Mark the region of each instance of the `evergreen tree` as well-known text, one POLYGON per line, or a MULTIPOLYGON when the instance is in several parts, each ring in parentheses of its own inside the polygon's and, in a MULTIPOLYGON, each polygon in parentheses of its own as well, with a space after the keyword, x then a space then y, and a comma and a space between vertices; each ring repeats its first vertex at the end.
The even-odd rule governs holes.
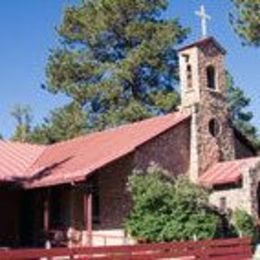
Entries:
POLYGON ((258 0, 231 0, 234 4, 235 8, 234 12, 230 14, 231 22, 234 28, 236 33, 243 39, 243 43, 248 45, 252 45, 258 47, 260 46, 260 1, 258 0))
POLYGON ((87 132, 86 126, 87 116, 86 114, 77 103, 72 103, 65 106, 51 111, 49 118, 45 119, 45 122, 41 125, 34 128, 30 135, 30 141, 35 143, 48 144, 55 143, 64 140, 66 140, 82 135, 87 132))
MULTIPOLYGON (((54 110, 42 125, 35 128, 31 136, 32 142, 52 143, 78 136, 86 132, 112 127, 123 123, 141 120, 156 115, 174 111, 179 103, 179 96, 174 87, 178 82, 178 65, 176 52, 173 46, 183 41, 188 31, 183 29, 176 20, 167 20, 162 17, 162 13, 168 6, 167 0, 87 0, 76 6, 68 7, 65 11, 63 21, 57 32, 63 44, 58 48, 52 50, 46 69, 47 82, 44 88, 55 94, 62 93, 71 98, 72 103, 62 108, 54 110), (78 115, 74 121, 75 113, 78 115)), ((256 130, 251 123, 252 114, 245 110, 250 101, 241 90, 233 85, 233 80, 229 78, 229 84, 230 106, 234 123, 244 133, 252 139, 256 139, 256 130)))
POLYGON ((32 117, 31 110, 29 106, 23 105, 17 105, 15 106, 14 106, 11 112, 11 116, 16 120, 16 127, 13 136, 10 138, 14 141, 24 142, 28 142, 30 138, 31 127, 32 117))
POLYGON ((228 98, 229 108, 231 112, 231 119, 235 127, 239 130, 250 140, 256 145, 258 146, 258 141, 259 143, 257 129, 251 122, 253 115, 254 114, 247 109, 250 104, 250 98, 248 98, 240 87, 235 86, 235 84, 232 76, 227 72, 226 76, 227 78, 228 94, 228 98))
POLYGON ((62 93, 71 98, 73 102, 77 102, 88 115, 87 129, 102 129, 128 122, 132 122, 163 113, 174 111, 179 101, 179 96, 175 90, 175 84, 178 77, 178 68, 176 52, 173 47, 186 37, 187 30, 182 28, 177 20, 167 20, 161 15, 168 5, 168 0, 87 0, 76 6, 68 7, 65 12, 62 24, 58 29, 58 33, 63 44, 58 48, 51 51, 46 71, 48 80, 44 87, 52 93, 62 93))

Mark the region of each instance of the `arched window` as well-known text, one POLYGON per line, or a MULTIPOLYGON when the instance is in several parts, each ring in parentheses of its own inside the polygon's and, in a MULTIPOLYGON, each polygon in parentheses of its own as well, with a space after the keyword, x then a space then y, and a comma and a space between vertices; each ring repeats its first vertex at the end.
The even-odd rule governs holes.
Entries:
POLYGON ((212 89, 216 89, 216 75, 214 66, 210 65, 211 66, 208 66, 206 70, 207 76, 207 84, 208 88, 212 89))
POLYGON ((210 134, 214 137, 216 137, 220 134, 221 130, 220 124, 219 123, 217 119, 214 118, 210 120, 209 123, 209 130, 210 134))
POLYGON ((190 89, 192 88, 192 68, 190 64, 188 64, 187 67, 186 71, 187 70, 186 74, 187 72, 187 88, 190 89))

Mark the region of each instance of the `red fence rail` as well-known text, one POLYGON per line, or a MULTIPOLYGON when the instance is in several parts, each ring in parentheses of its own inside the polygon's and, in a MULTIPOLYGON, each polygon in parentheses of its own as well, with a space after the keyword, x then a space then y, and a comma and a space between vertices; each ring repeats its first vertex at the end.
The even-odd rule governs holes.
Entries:
POLYGON ((0 251, 0 260, 21 259, 28 260, 44 258, 51 259, 54 257, 67 257, 70 259, 123 259, 121 260, 130 259, 150 260, 159 259, 168 259, 176 257, 183 257, 183 259, 201 259, 205 260, 209 259, 224 260, 224 259, 231 260, 243 260, 252 258, 251 240, 247 238, 241 239, 213 240, 194 242, 195 241, 169 243, 149 244, 144 244, 129 246, 117 246, 97 247, 75 248, 64 248, 42 249, 24 249, 18 250, 0 251))

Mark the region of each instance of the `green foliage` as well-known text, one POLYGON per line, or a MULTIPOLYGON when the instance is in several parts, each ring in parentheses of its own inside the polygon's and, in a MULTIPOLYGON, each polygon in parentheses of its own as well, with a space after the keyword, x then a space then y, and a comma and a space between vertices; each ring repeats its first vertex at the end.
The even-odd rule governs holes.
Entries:
POLYGON ((256 228, 254 220, 252 216, 250 215, 245 211, 240 209, 236 209, 233 213, 232 217, 232 221, 237 232, 241 237, 248 237, 255 238, 256 232, 256 228))
POLYGON ((216 236, 220 220, 219 216, 208 207, 208 192, 204 189, 193 184, 185 177, 179 177, 174 180, 170 179, 168 172, 156 165, 152 164, 145 172, 136 172, 129 178, 129 187, 131 192, 133 203, 133 208, 129 216, 126 220, 125 225, 126 230, 134 237, 140 240, 151 242, 191 240, 195 238, 200 239, 212 238, 216 236))
POLYGON ((16 120, 16 127, 13 136, 10 138, 14 141, 24 142, 28 142, 29 141, 31 128, 32 116, 30 107, 25 105, 18 105, 14 106, 11 112, 11 116, 16 120))
POLYGON ((176 51, 172 48, 186 37, 187 30, 182 28, 177 20, 167 20, 161 15, 168 5, 168 0, 87 0, 77 6, 69 7, 65 10, 62 25, 58 28, 58 33, 63 44, 58 48, 51 51, 46 71, 48 80, 45 88, 52 93, 62 93, 69 97, 75 102, 79 103, 89 116, 87 123, 87 129, 102 129, 124 123, 137 121, 151 116, 174 111, 179 101, 179 97, 175 89, 175 84, 178 78, 178 68, 176 51))
POLYGON ((243 43, 248 45, 252 45, 258 47, 260 46, 260 1, 258 0, 231 0, 234 4, 235 8, 234 12, 230 14, 231 22, 234 28, 236 33, 243 39, 243 43))
POLYGON ((228 98, 228 102, 229 108, 231 112, 231 119, 235 127, 243 133, 250 141, 258 147, 259 137, 257 132, 257 128, 251 123, 253 116, 252 112, 248 111, 247 108, 249 107, 250 103, 250 98, 248 98, 240 87, 235 86, 234 81, 232 76, 227 71, 227 76, 228 98))
POLYGON ((65 106, 57 109, 51 112, 50 117, 41 125, 36 127, 31 131, 29 141, 36 143, 48 144, 70 139, 86 133, 86 126, 87 116, 85 112, 81 108, 78 104, 74 103, 65 106))

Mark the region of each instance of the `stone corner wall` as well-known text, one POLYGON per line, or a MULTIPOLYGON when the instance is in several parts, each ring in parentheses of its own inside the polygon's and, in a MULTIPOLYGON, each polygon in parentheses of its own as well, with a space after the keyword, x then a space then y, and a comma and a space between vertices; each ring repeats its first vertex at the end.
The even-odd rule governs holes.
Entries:
POLYGON ((213 190, 211 194, 210 195, 210 203, 220 208, 221 206, 221 199, 225 199, 226 203, 226 207, 227 209, 231 209, 233 211, 236 209, 242 209, 246 211, 251 214, 252 214, 251 209, 251 203, 250 196, 248 191, 248 187, 242 183, 242 187, 234 187, 230 186, 230 187, 227 186, 221 190, 213 190))
POLYGON ((259 202, 260 197, 258 193, 258 189, 260 181, 260 163, 257 163, 254 167, 248 168, 244 171, 242 179, 242 187, 234 187, 226 188, 222 190, 213 190, 210 196, 210 203, 218 207, 220 206, 220 202, 221 198, 225 198, 227 207, 232 210, 238 209, 242 209, 244 210, 255 218, 259 218, 259 206, 260 200, 259 202))
POLYGON ((260 208, 259 210, 260 204, 260 191, 259 187, 260 183, 260 161, 253 166, 255 167, 251 167, 248 171, 248 174, 246 175, 247 179, 245 181, 248 187, 249 201, 251 205, 251 213, 255 218, 259 218, 260 208))
POLYGON ((226 80, 224 62, 224 55, 217 49, 213 43, 211 43, 199 49, 199 74, 200 96, 200 102, 198 106, 198 111, 196 116, 197 130, 197 139, 199 162, 199 174, 201 174, 207 170, 210 166, 219 161, 225 161, 235 159, 235 147, 233 130, 230 124, 230 116, 227 105, 227 95, 226 80), (210 89, 208 87, 207 70, 207 66, 212 66, 215 68, 216 86, 216 90, 210 89), (215 137, 212 136, 209 131, 209 123, 211 119, 215 119, 219 123, 220 130, 219 134, 215 137))

